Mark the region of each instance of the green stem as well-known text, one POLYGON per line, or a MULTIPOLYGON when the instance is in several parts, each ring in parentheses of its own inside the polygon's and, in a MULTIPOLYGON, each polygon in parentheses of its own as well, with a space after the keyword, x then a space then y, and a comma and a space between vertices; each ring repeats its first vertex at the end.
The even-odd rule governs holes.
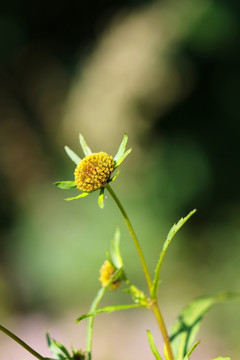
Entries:
POLYGON ((166 326, 164 321, 158 304, 156 300, 151 307, 152 310, 158 323, 163 339, 166 346, 167 351, 169 359, 171 360, 175 360, 174 359, 170 343, 170 340, 167 331, 166 326))
POLYGON ((0 330, 15 341, 26 350, 38 359, 40 360, 44 360, 45 358, 38 353, 27 344, 14 334, 10 331, 1 325, 0 326, 0 330))
MULTIPOLYGON (((144 272, 148 286, 150 294, 152 293, 152 283, 146 263, 138 240, 129 218, 120 201, 112 189, 109 184, 106 187, 112 197, 113 198, 122 214, 128 229, 136 247, 144 272)), ((163 338, 166 345, 167 352, 168 354, 169 360, 174 360, 170 344, 170 342, 166 327, 157 301, 157 295, 155 295, 155 298, 152 298, 151 308, 154 314, 161 332, 163 338)))
MULTIPOLYGON (((93 302, 90 309, 89 313, 96 311, 99 304, 106 292, 112 283, 119 275, 122 270, 122 268, 119 268, 114 274, 107 285, 99 290, 96 297, 93 302)), ((87 346, 88 360, 91 360, 92 358, 91 351, 92 353, 92 346, 93 330, 94 316, 91 316, 89 319, 87 333, 87 346)))
POLYGON ((116 203, 122 214, 128 229, 136 247, 139 256, 143 269, 150 293, 151 293, 152 285, 151 279, 149 273, 145 259, 136 235, 129 218, 120 201, 110 186, 110 185, 105 186, 116 203))

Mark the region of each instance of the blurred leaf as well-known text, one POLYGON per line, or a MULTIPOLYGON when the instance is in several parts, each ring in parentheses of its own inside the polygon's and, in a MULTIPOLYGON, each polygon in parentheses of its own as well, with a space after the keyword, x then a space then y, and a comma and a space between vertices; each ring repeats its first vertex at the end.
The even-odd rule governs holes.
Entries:
POLYGON ((158 288, 160 272, 162 263, 167 250, 174 236, 178 231, 185 223, 196 211, 196 209, 195 209, 189 213, 185 218, 181 218, 178 222, 178 223, 173 225, 168 234, 163 246, 155 271, 155 276, 153 282, 152 292, 151 297, 154 298, 156 297, 157 289, 158 288))
POLYGON ((110 259, 113 264, 116 268, 120 268, 123 267, 123 263, 120 251, 120 230, 118 227, 115 232, 114 236, 111 242, 110 255, 110 259))
POLYGON ((75 197, 66 198, 65 200, 68 201, 74 200, 88 196, 90 193, 91 192, 84 192, 79 195, 75 197))
POLYGON ((50 336, 48 332, 47 331, 46 336, 49 349, 51 352, 55 357, 55 359, 63 360, 66 359, 71 359, 71 356, 65 347, 60 343, 55 340, 56 339, 50 338, 50 336))
POLYGON ((114 161, 117 162, 119 162, 117 161, 121 158, 125 151, 126 146, 128 139, 127 133, 126 135, 125 133, 122 141, 120 145, 116 155, 115 154, 114 161))
POLYGON ((130 152, 131 154, 132 149, 130 147, 130 149, 126 151, 123 155, 117 162, 115 165, 115 168, 120 165, 123 161, 128 155, 130 152))
POLYGON ((84 138, 81 134, 79 134, 79 138, 81 146, 85 155, 86 156, 87 156, 91 154, 92 154, 92 152, 90 148, 88 146, 84 138))
POLYGON ((81 158, 72 150, 67 146, 64 147, 64 148, 67 154, 72 161, 77 165, 81 162, 81 158))
POLYGON ((150 347, 152 352, 155 357, 156 360, 162 360, 162 359, 154 343, 154 341, 153 336, 149 330, 147 330, 147 334, 150 347))
POLYGON ((57 181, 59 182, 54 182, 53 184, 62 189, 69 189, 76 188, 77 186, 75 182, 73 181, 57 181))
POLYGON ((186 356, 185 355, 184 360, 189 360, 190 355, 191 355, 197 346, 199 345, 200 341, 199 339, 198 342, 197 340, 188 352, 186 356))
POLYGON ((116 173, 112 179, 109 180, 111 181, 115 181, 118 176, 120 173, 120 169, 118 169, 116 173))
POLYGON ((129 149, 129 150, 125 152, 126 145, 128 140, 128 137, 125 133, 124 136, 117 153, 114 158, 115 164, 114 168, 115 168, 121 164, 122 162, 131 151, 133 149, 129 149))
POLYGON ((146 296, 143 291, 139 290, 136 286, 132 285, 130 285, 129 288, 126 289, 125 292, 129 292, 131 294, 132 298, 135 303, 138 303, 145 307, 149 306, 148 305, 148 301, 146 296))
POLYGON ((105 188, 101 188, 100 191, 100 193, 98 199, 98 204, 101 209, 105 208, 104 207, 104 192, 105 188))
POLYGON ((76 321, 79 322, 86 318, 94 316, 97 314, 104 313, 111 313, 115 311, 124 310, 129 309, 142 307, 142 305, 138 304, 131 304, 127 305, 118 305, 108 306, 98 309, 93 312, 90 312, 79 317, 76 321))
POLYGON ((168 354, 167 348, 165 343, 164 342, 163 352, 164 350, 164 355, 166 359, 167 360, 171 360, 168 354))
POLYGON ((171 345, 173 350, 174 358, 177 360, 181 360, 185 357, 188 352, 190 347, 195 339, 196 335, 199 330, 203 317, 208 310, 215 304, 221 302, 231 300, 239 300, 240 296, 239 294, 231 293, 222 293, 217 295, 209 296, 202 297, 195 300, 186 307, 181 313, 177 321, 172 328, 170 337, 171 345))
POLYGON ((231 360, 230 357, 221 357, 222 356, 219 357, 211 360, 231 360))

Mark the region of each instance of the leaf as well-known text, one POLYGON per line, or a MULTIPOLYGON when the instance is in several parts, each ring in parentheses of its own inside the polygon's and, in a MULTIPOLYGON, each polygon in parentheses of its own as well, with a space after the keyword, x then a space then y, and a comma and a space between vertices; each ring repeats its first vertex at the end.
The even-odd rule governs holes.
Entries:
POLYGON ((90 193, 91 192, 84 192, 79 195, 75 197, 71 197, 64 199, 67 201, 75 200, 81 198, 88 196, 90 193))
POLYGON ((165 360, 171 360, 169 356, 168 351, 166 345, 166 343, 164 343, 164 348, 163 349, 165 358, 167 359, 165 360))
POLYGON ((101 209, 105 208, 104 207, 104 188, 102 188, 101 187, 100 192, 98 199, 98 204, 101 209))
POLYGON ((153 336, 149 330, 147 330, 147 334, 150 347, 152 352, 155 357, 156 360, 162 360, 162 359, 154 343, 154 341, 153 336))
POLYGON ((119 168, 113 178, 111 178, 109 182, 115 181, 119 174, 120 174, 120 170, 119 168))
POLYGON ((60 343, 55 340, 56 339, 50 338, 50 336, 48 332, 47 331, 46 336, 49 349, 51 352, 55 357, 55 359, 63 360, 66 359, 71 359, 71 356, 65 347, 60 343))
POLYGON ((79 138, 82 149, 86 157, 87 156, 89 155, 92 154, 92 152, 88 145, 87 144, 84 138, 81 134, 79 134, 79 138))
POLYGON ((120 251, 120 230, 118 227, 115 232, 114 236, 111 242, 110 253, 110 259, 113 264, 116 268, 120 268, 123 267, 123 263, 120 251))
POLYGON ((167 250, 174 236, 177 232, 185 223, 196 211, 196 209, 192 211, 184 218, 181 218, 178 222, 178 223, 173 225, 173 226, 170 230, 164 243, 163 246, 155 271, 155 276, 153 282, 152 292, 151 296, 152 298, 156 298, 157 289, 159 284, 159 280, 160 272, 163 260, 167 250))
POLYGON ((67 154, 72 161, 77 165, 81 162, 81 158, 71 149, 67 146, 64 147, 64 148, 67 154))
POLYGON ((114 158, 115 164, 114 168, 115 168, 121 164, 122 162, 131 151, 133 149, 129 149, 129 150, 125 152, 126 145, 128 140, 128 137, 125 133, 122 141, 120 145, 117 153, 114 158))
POLYGON ((219 357, 211 360, 231 360, 230 357, 221 357, 222 356, 219 357))
POLYGON ((118 167, 129 154, 131 153, 132 149, 131 147, 130 149, 125 152, 122 156, 115 164, 114 168, 118 167))
POLYGON ((140 304, 144 307, 148 307, 149 305, 148 300, 146 296, 143 291, 140 290, 135 286, 131 284, 125 291, 130 293, 134 302, 140 304))
POLYGON ((79 317, 76 321, 79 322, 89 317, 95 316, 96 314, 105 313, 111 313, 115 311, 124 310, 129 309, 142 307, 142 305, 138 304, 129 304, 125 305, 119 305, 107 306, 96 310, 92 312, 90 312, 79 317))
POLYGON ((77 186, 75 182, 73 181, 57 181, 59 182, 54 182, 53 185, 55 185, 60 188, 63 189, 69 189, 76 188, 77 186))
POLYGON ((117 161, 121 158, 121 156, 124 154, 126 146, 128 139, 128 138, 127 134, 124 134, 123 139, 120 145, 116 155, 115 154, 114 161, 118 162, 117 161))
POLYGON ((191 348, 186 355, 183 360, 189 360, 190 355, 192 354, 196 347, 200 344, 200 340, 198 340, 198 342, 197 340, 191 348))
POLYGON ((239 294, 231 293, 222 293, 217 295, 209 296, 202 297, 195 300, 186 307, 181 313, 178 319, 172 328, 171 333, 170 340, 174 355, 175 360, 182 360, 187 354, 195 339, 196 335, 199 330, 203 317, 206 313, 214 304, 225 301, 232 300, 238 300, 240 296, 239 294))

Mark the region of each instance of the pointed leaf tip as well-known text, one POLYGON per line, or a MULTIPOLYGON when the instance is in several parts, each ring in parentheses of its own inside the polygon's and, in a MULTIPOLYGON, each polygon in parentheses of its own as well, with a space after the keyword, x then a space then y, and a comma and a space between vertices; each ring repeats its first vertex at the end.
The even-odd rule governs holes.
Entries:
POLYGON ((126 146, 128 139, 128 137, 126 133, 125 133, 123 137, 123 139, 120 145, 116 155, 115 154, 114 160, 117 164, 118 162, 123 155, 125 151, 126 146))
POLYGON ((86 192, 84 192, 79 195, 75 197, 73 197, 65 198, 66 201, 69 201, 74 200, 88 196, 90 193, 86 192))
POLYGON ((81 158, 71 149, 67 146, 64 147, 65 151, 71 160, 77 165, 81 162, 81 158))
POLYGON ((152 352, 156 360, 162 360, 162 359, 155 345, 152 333, 148 330, 147 329, 147 333, 149 345, 152 352))
POLYGON ((92 155, 92 152, 88 145, 87 144, 82 134, 79 134, 79 138, 80 144, 85 155, 86 156, 90 155, 91 153, 92 155))

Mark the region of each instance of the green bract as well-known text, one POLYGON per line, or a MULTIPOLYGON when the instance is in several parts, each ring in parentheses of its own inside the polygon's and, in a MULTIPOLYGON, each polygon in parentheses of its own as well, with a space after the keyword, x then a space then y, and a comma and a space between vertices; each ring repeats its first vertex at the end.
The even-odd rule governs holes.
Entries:
MULTIPOLYGON (((78 199, 86 196, 99 189, 98 203, 100 208, 104 208, 104 194, 105 188, 108 184, 116 179, 120 172, 119 168, 113 177, 112 174, 118 167, 123 161, 131 151, 132 149, 125 151, 126 146, 128 137, 125 133, 117 153, 114 158, 102 152, 100 153, 92 153, 91 149, 90 149, 82 135, 80 133, 79 140, 85 157, 82 159, 71 149, 65 145, 65 150, 70 159, 77 165, 75 172, 82 167, 84 171, 80 174, 80 182, 85 186, 83 187, 80 186, 81 193, 75 197, 71 197, 64 199, 68 201, 78 199), (111 164, 102 161, 103 158, 110 159, 111 164), (99 158, 99 163, 97 162, 99 158)), ((57 186, 62 189, 68 189, 79 188, 78 180, 76 183, 76 176, 75 180, 67 181, 58 181, 53 184, 57 186)))

